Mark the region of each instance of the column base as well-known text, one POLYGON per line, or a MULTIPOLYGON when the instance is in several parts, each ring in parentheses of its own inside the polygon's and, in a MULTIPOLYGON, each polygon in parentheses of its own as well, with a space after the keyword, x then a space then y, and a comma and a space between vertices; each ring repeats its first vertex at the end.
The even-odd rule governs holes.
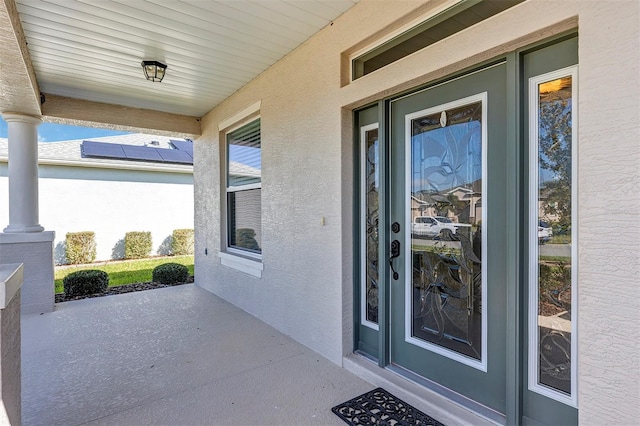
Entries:
POLYGON ((19 226, 9 225, 2 231, 5 233, 30 233, 43 232, 45 228, 40 225, 19 226))
POLYGON ((0 233, 0 257, 3 263, 22 263, 24 267, 24 281, 21 291, 21 310, 23 315, 52 312, 54 308, 54 275, 53 252, 53 243, 55 236, 55 232, 51 231, 43 232, 21 233, 0 233))

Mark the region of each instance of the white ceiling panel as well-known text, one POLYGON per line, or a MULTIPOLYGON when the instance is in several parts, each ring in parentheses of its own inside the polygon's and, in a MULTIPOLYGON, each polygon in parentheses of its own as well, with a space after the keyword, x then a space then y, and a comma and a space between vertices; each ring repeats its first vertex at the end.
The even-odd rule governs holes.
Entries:
POLYGON ((201 116, 287 54, 356 3, 357 0, 108 0, 17 0, 16 4, 41 92, 60 96, 154 110, 183 115, 201 116), (141 60, 159 60, 169 65, 165 78, 161 83, 148 82, 143 78, 141 60))

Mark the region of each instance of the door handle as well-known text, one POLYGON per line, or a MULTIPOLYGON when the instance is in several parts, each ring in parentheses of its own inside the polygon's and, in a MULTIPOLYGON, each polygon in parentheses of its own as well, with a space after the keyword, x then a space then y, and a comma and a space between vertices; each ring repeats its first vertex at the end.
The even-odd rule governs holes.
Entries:
POLYGON ((389 262, 390 266, 390 267, 393 273, 392 275, 394 280, 398 280, 399 276, 398 272, 395 271, 393 264, 393 259, 394 259, 400 256, 400 243, 398 240, 394 240, 391 242, 389 262))

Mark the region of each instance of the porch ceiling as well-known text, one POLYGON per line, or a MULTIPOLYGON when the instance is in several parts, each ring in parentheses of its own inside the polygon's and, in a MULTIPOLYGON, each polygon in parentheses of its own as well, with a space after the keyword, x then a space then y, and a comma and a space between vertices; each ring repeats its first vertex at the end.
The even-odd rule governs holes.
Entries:
POLYGON ((355 4, 360 0, 257 0, 112 0, 52 0, 35 2, 31 0, 0 0, 0 71, 0 111, 13 111, 45 116, 49 121, 73 122, 117 128, 145 128, 189 134, 199 134, 199 118, 355 4), (141 60, 160 60, 168 65, 165 79, 159 84, 143 79, 141 60), (45 103, 40 105, 40 92, 45 94, 45 103))

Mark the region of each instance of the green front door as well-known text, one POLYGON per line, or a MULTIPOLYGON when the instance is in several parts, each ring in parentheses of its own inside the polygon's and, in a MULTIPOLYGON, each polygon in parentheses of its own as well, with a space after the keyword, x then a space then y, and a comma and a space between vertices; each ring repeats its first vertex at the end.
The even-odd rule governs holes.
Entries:
POLYGON ((506 313, 508 284, 505 247, 508 209, 505 192, 506 182, 516 177, 507 175, 505 151, 507 147, 506 126, 506 63, 500 63, 390 102, 390 205, 389 222, 399 225, 392 228, 389 238, 392 242, 392 270, 390 274, 390 325, 389 360, 392 365, 414 373, 437 387, 442 387, 488 408, 500 418, 506 411, 506 313))

